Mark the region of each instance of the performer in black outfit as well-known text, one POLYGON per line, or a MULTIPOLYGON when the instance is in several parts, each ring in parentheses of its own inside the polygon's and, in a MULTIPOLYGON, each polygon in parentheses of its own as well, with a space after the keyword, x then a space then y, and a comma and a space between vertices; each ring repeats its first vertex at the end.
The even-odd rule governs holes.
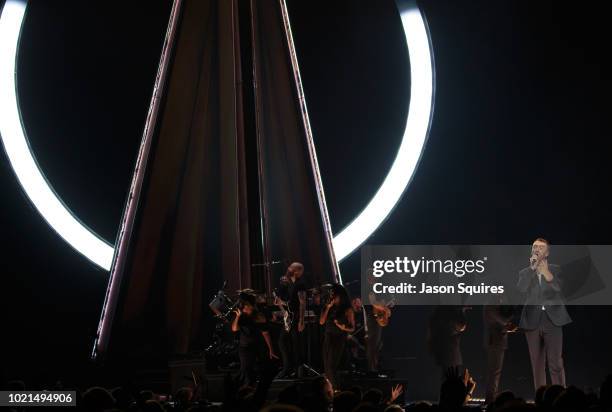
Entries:
POLYGON ((348 350, 351 359, 351 363, 356 370, 361 353, 365 354, 366 347, 365 344, 365 326, 366 316, 365 309, 359 296, 353 296, 351 300, 351 306, 354 312, 355 324, 355 331, 347 335, 348 341, 347 339, 348 350))
POLYGON ((508 334, 517 330, 517 326, 512 321, 514 313, 514 307, 509 305, 504 305, 504 299, 502 294, 498 297, 492 298, 491 304, 483 306, 483 317, 485 329, 484 338, 484 346, 487 353, 487 364, 486 387, 485 403, 489 404, 494 401, 498 393, 505 352, 507 348, 508 334))
POLYGON ((374 313, 375 308, 390 312, 387 302, 370 291, 368 298, 369 304, 366 308, 366 350, 368 365, 368 371, 376 373, 379 369, 379 365, 380 353, 383 346, 383 337, 382 339, 383 327, 379 323, 374 313))
POLYGON ((463 366, 463 363, 460 345, 461 334, 465 331, 467 324, 465 313, 466 308, 461 306, 437 306, 430 319, 428 334, 428 343, 429 349, 437 364, 441 367, 442 375, 446 373, 449 367, 458 367, 463 366))
POLYGON ((233 332, 240 332, 239 350, 240 368, 240 373, 239 380, 242 385, 254 386, 256 383, 256 368, 258 360, 262 369, 271 359, 278 359, 272 348, 270 336, 267 321, 264 315, 256 309, 256 297, 242 292, 240 296, 239 308, 235 309, 235 317, 232 323, 231 328, 233 332))
POLYGON ((325 327, 323 348, 322 347, 324 370, 325 374, 335 388, 337 384, 336 372, 339 366, 343 356, 347 340, 347 335, 355 330, 355 321, 354 314, 347 291, 342 285, 336 284, 332 287, 329 301, 323 310, 320 318, 319 323, 325 327))
MULTIPOLYGON (((290 377, 297 371, 297 367, 303 363, 303 349, 301 333, 304 329, 304 316, 306 301, 306 286, 302 279, 304 268, 302 264, 298 262, 293 262, 288 268, 286 273, 280 280, 280 285, 278 289, 278 294, 281 300, 288 305, 288 309, 292 315, 292 321, 289 331, 282 330, 279 337, 279 347, 283 364, 282 370, 276 378, 285 378, 290 377)), ((277 299, 276 304, 280 306, 281 302, 277 299)))
POLYGON ((547 361, 552 383, 565 386, 565 374, 562 353, 563 331, 562 327, 572 321, 564 305, 561 291, 560 266, 547 263, 550 249, 548 240, 537 238, 532 245, 530 265, 519 272, 518 290, 526 294, 525 306, 523 308, 519 325, 521 329, 525 330, 529 351, 535 388, 546 385, 546 363, 547 361))
MULTIPOLYGON (((376 294, 370 291, 367 301, 364 301, 364 309, 365 321, 364 325, 367 363, 367 368, 369 372, 377 373, 379 369, 379 363, 381 350, 383 346, 383 331, 384 327, 379 323, 376 312, 381 315, 386 312, 387 320, 391 313, 390 307, 393 299, 389 302, 385 300, 384 295, 376 294)), ((372 286, 378 280, 373 274, 372 269, 367 270, 367 283, 372 286)))

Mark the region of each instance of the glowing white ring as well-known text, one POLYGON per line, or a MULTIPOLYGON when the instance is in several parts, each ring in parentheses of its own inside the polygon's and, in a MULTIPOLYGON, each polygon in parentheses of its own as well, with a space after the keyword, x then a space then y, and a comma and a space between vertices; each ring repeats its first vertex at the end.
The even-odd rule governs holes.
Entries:
POLYGON ((410 182, 418 164, 428 134, 433 104, 434 76, 432 55, 428 30, 415 0, 406 2, 396 0, 400 13, 409 53, 411 76, 409 109, 402 141, 395 159, 388 174, 379 189, 363 211, 342 231, 334 237, 334 249, 339 261, 350 254, 370 237, 374 232, 388 217, 410 182))
MULTIPOLYGON (((109 271, 115 249, 82 224, 62 202, 46 180, 35 160, 29 146, 21 120, 17 96, 16 70, 18 43, 28 0, 7 0, 0 16, 0 136, 12 167, 22 187, 33 204, 51 227, 74 248, 100 267, 109 271)), ((361 245, 388 217, 410 182, 418 164, 428 133, 432 110, 434 83, 432 55, 427 27, 415 0, 396 0, 400 13, 410 59, 410 103, 403 138, 395 159, 383 183, 366 207, 347 227, 334 237, 333 241, 336 257, 340 262, 361 245)))
POLYGON ((34 158, 25 135, 18 104, 16 81, 16 71, 18 43, 27 3, 28 1, 6 0, 0 19, 0 132, 6 153, 20 184, 33 204, 51 227, 74 248, 96 264, 105 269, 110 269, 114 251, 112 247, 80 222, 62 202, 46 180, 34 158))

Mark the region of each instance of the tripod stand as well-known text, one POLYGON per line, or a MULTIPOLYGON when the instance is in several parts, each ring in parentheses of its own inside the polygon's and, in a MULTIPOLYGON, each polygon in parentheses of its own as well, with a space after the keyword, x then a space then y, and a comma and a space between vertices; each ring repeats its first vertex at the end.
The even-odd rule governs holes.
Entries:
POLYGON ((315 310, 314 297, 312 296, 306 296, 305 302, 304 319, 305 326, 304 331, 307 344, 306 357, 306 363, 302 363, 298 368, 298 377, 302 378, 308 376, 317 376, 322 375, 313 366, 316 361, 313 357, 313 344, 317 346, 316 350, 320 351, 322 342, 320 336, 320 327, 318 323, 318 315, 315 310))
MULTIPOLYGON (((298 325, 300 321, 300 310, 295 308, 291 312, 291 322, 288 327, 285 323, 285 327, 282 332, 280 344, 283 355, 283 369, 278 376, 278 379, 298 377, 299 378, 318 376, 322 373, 318 371, 320 360, 319 352, 321 343, 318 316, 312 297, 307 297, 305 291, 298 292, 300 301, 303 302, 303 314, 304 330, 299 332, 298 325), (295 367, 295 375, 289 372, 295 367)), ((289 307, 288 303, 282 302, 287 307, 289 307)))

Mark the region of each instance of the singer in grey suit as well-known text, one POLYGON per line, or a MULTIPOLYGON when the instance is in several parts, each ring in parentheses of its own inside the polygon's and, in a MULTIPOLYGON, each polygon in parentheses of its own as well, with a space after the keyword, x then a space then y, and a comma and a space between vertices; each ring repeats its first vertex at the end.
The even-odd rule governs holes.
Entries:
POLYGON ((531 363, 535 388, 546 385, 546 363, 548 367, 552 383, 565 386, 565 373, 562 353, 563 331, 562 327, 572 321, 564 305, 561 287, 560 266, 548 263, 549 245, 545 239, 537 239, 532 246, 532 256, 530 260, 530 266, 519 271, 518 290, 525 294, 525 305, 522 310, 519 327, 525 331, 531 363))

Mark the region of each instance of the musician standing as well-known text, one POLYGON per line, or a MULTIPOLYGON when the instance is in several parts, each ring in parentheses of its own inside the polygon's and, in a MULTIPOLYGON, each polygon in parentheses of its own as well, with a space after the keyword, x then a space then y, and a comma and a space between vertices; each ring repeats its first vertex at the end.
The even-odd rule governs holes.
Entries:
POLYGON ((332 384, 334 388, 337 386, 337 380, 336 373, 343 356, 346 344, 348 333, 352 333, 355 329, 355 319, 354 314, 347 291, 342 285, 334 284, 332 288, 329 301, 323 310, 320 318, 319 323, 325 327, 323 348, 322 347, 324 370, 325 374, 332 384))
MULTIPOLYGON (((379 368, 379 355, 382 348, 382 339, 383 325, 386 325, 391 315, 391 302, 387 302, 381 295, 377 295, 370 291, 368 298, 369 307, 366 307, 366 321, 365 325, 366 337, 366 353, 368 364, 368 371, 377 373, 379 368)), ((377 281, 371 268, 367 272, 367 282, 371 287, 377 281)))
POLYGON ((370 305, 370 309, 366 308, 366 353, 368 364, 368 368, 369 372, 378 372, 379 366, 379 355, 382 348, 382 335, 383 327, 376 317, 375 312, 388 318, 390 315, 390 310, 386 303, 383 299, 377 298, 373 292, 370 292, 368 298, 370 305))
POLYGON ((293 262, 289 266, 284 276, 280 278, 279 296, 286 304, 292 316, 292 320, 289 330, 282 329, 279 338, 279 347, 283 364, 282 370, 276 378, 286 378, 290 377, 297 371, 297 367, 303 363, 303 355, 301 333, 304 329, 304 317, 306 301, 306 287, 302 278, 304 271, 304 266, 298 262, 293 262))
POLYGON ((365 351, 365 327, 366 315, 365 308, 360 297, 358 296, 353 296, 351 300, 351 305, 354 313, 355 321, 355 331, 347 336, 348 340, 348 347, 352 362, 356 367, 357 365, 360 351, 365 351))
POLYGON ((231 326, 231 331, 240 333, 239 344, 240 374, 239 378, 242 385, 254 386, 256 383, 256 367, 258 360, 261 367, 266 363, 274 359, 278 359, 272 348, 271 341, 266 318, 261 312, 256 309, 256 300, 255 296, 241 292, 238 308, 234 310, 235 316, 231 326))
POLYGON ((491 298, 489 304, 483 307, 483 319, 485 328, 484 341, 484 346, 487 353, 487 363, 486 386, 485 404, 489 404, 494 401, 498 393, 504 358, 506 350, 508 346, 508 334, 516 331, 518 327, 512 321, 514 313, 514 306, 506 305, 502 294, 491 298))
POLYGON ((467 326, 467 320, 465 314, 467 308, 460 306, 438 306, 434 310, 430 318, 427 340, 429 349, 441 371, 443 376, 450 367, 463 367, 463 362, 460 345, 461 337, 467 326))

